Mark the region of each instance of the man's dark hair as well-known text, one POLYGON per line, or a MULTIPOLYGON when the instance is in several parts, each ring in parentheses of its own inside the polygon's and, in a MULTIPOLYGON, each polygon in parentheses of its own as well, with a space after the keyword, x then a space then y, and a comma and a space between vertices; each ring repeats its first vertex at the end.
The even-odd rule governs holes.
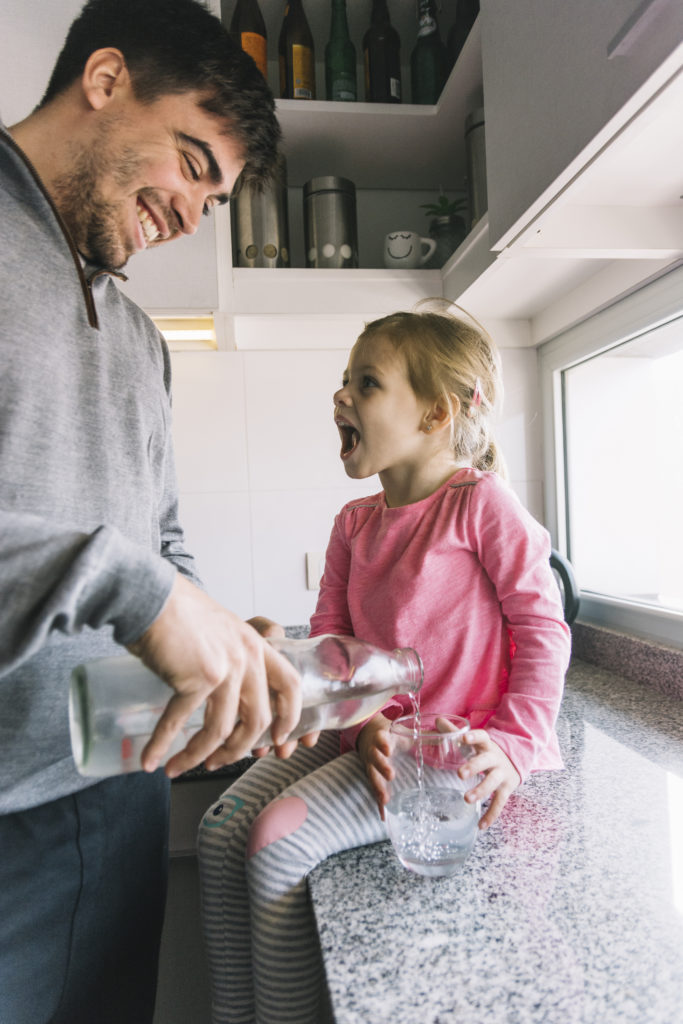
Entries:
POLYGON ((196 91, 201 94, 201 107, 226 120, 226 130, 242 147, 246 163, 242 178, 262 183, 270 176, 281 134, 270 89, 252 59, 233 41, 220 21, 198 0, 89 0, 71 26, 40 105, 44 106, 81 76, 89 56, 97 49, 112 47, 122 52, 129 70, 135 95, 140 102, 150 103, 164 95, 196 91))

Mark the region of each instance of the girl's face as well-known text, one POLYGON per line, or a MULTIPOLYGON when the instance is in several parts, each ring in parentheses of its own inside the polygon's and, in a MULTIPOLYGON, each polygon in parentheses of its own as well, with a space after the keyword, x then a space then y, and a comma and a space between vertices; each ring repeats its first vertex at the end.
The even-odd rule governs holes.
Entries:
POLYGON ((379 474, 384 488, 392 481, 408 479, 424 461, 428 448, 429 405, 417 397, 410 385, 404 360, 389 341, 381 337, 356 343, 352 350, 342 386, 334 395, 335 417, 342 443, 340 455, 348 476, 357 479, 379 474))

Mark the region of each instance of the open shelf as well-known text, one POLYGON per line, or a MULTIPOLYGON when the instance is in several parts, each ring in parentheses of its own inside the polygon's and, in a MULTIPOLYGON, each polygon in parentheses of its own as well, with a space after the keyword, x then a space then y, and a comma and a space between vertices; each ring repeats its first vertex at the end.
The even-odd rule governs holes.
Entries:
POLYGON ((289 186, 300 187, 311 177, 332 174, 349 178, 362 189, 463 190, 466 173, 464 127, 467 114, 482 103, 482 76, 480 26, 477 18, 437 105, 347 103, 319 101, 277 100, 277 112, 283 131, 289 186))

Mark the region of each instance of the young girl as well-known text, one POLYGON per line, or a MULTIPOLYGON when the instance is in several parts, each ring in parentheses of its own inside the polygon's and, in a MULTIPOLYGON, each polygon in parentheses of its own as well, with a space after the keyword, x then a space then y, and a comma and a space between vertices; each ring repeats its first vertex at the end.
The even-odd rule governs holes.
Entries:
MULTIPOLYGON (((346 474, 357 479, 379 474, 382 492, 347 504, 335 519, 310 634, 350 634, 386 649, 414 647, 422 657, 425 675, 420 697, 421 710, 467 715, 473 728, 466 739, 477 751, 461 774, 483 773, 483 780, 468 793, 468 800, 491 800, 479 824, 483 829, 495 822, 510 794, 532 770, 563 767, 554 730, 569 653, 569 635, 551 568, 549 535, 525 510, 500 476, 502 465, 492 437, 492 414, 501 389, 498 353, 485 331, 445 312, 401 313, 368 324, 355 345, 333 406, 346 474)), ((327 732, 312 749, 300 746, 287 761, 270 754, 259 760, 210 807, 200 827, 199 852, 205 932, 212 976, 215 1024, 320 1024, 325 1019, 323 971, 315 923, 306 888, 306 875, 330 854, 387 838, 383 816, 390 720, 411 711, 408 697, 397 697, 369 721, 341 735, 327 732)))

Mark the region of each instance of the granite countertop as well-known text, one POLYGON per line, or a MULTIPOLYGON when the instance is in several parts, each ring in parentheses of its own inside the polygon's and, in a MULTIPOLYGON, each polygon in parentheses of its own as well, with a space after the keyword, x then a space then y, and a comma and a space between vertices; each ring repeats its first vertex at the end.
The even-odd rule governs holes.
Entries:
POLYGON ((387 842, 339 854, 320 865, 308 878, 336 1024, 641 1024, 681 1024, 683 1020, 683 701, 576 659, 569 670, 558 729, 567 771, 536 773, 512 796, 499 820, 480 837, 461 871, 451 878, 425 879, 402 868, 387 842))

